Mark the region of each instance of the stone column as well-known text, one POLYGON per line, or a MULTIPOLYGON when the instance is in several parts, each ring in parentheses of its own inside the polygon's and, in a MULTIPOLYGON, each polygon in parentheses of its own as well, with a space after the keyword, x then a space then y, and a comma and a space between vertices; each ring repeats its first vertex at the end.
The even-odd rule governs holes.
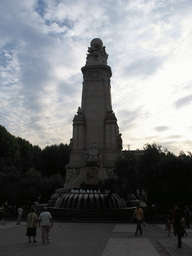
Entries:
POLYGON ((105 149, 108 150, 117 150, 117 141, 118 131, 117 120, 114 113, 112 111, 108 111, 105 118, 105 149))
POLYGON ((85 148, 85 121, 83 113, 82 113, 80 108, 79 107, 78 111, 73 120, 73 150, 84 150, 85 148))
POLYGON ((104 148, 104 121, 106 113, 111 110, 110 86, 109 82, 111 75, 111 69, 108 65, 88 66, 87 65, 81 69, 84 76, 82 102, 82 111, 85 117, 86 123, 86 149, 89 149, 92 145, 95 142, 100 150, 104 148))

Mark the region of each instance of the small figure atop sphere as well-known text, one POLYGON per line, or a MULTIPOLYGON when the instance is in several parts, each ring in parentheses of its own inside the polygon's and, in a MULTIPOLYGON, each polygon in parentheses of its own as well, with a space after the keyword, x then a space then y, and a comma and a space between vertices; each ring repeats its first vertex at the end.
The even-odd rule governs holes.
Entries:
POLYGON ((101 39, 97 38, 94 38, 91 42, 91 44, 90 42, 91 47, 96 48, 102 48, 103 47, 103 43, 101 39))
POLYGON ((91 42, 89 47, 88 50, 86 65, 107 65, 107 61, 108 55, 105 50, 105 46, 103 46, 103 44, 102 40, 98 38, 94 38, 91 42))

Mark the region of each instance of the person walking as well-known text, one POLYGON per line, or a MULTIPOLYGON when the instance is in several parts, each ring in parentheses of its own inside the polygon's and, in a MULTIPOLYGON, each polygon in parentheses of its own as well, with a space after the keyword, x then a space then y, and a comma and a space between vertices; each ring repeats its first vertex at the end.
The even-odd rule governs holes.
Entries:
POLYGON ((183 228, 184 235, 188 236, 186 230, 185 226, 186 228, 186 222, 184 217, 182 217, 181 220, 181 224, 183 228))
POLYGON ((137 236, 138 231, 140 231, 140 235, 144 234, 143 233, 142 229, 141 224, 144 220, 144 213, 142 209, 140 207, 140 203, 138 203, 135 210, 133 217, 135 219, 136 219, 137 226, 136 229, 135 236, 137 236))
POLYGON ((184 228, 182 224, 182 212, 179 204, 178 204, 175 206, 176 208, 174 220, 174 234, 177 235, 178 239, 178 248, 181 248, 182 246, 182 236, 184 236, 184 228))
POLYGON ((32 208, 30 212, 27 216, 26 221, 26 225, 27 229, 26 236, 30 237, 29 238, 29 243, 31 243, 31 236, 33 236, 33 243, 36 243, 37 242, 35 238, 36 238, 36 229, 38 226, 38 221, 39 223, 38 216, 36 213, 36 209, 34 208, 32 208))
POLYGON ((167 218, 166 223, 166 228, 168 232, 168 236, 172 235, 171 234, 172 227, 171 223, 172 225, 170 218, 167 218))
POLYGON ((44 207, 44 211, 40 214, 39 219, 39 225, 41 228, 42 243, 46 243, 44 242, 48 241, 46 242, 50 243, 50 229, 53 225, 53 222, 52 217, 50 213, 50 212, 47 211, 47 207, 44 207))
POLYGON ((187 205, 186 204, 184 212, 185 224, 185 228, 188 228, 189 230, 190 226, 190 211, 187 205))
POLYGON ((0 208, 0 220, 1 220, 3 225, 5 225, 5 223, 3 219, 4 215, 4 202, 0 208))
POLYGON ((23 207, 22 206, 18 208, 18 213, 17 220, 16 224, 18 225, 22 224, 19 222, 21 222, 21 218, 23 211, 23 207))

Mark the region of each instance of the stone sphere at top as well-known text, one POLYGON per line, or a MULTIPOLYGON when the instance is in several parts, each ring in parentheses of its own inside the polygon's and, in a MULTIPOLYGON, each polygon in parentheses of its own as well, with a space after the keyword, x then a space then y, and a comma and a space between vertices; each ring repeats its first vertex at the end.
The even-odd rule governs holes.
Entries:
POLYGON ((97 38, 94 38, 91 42, 91 44, 90 42, 91 47, 96 48, 102 48, 103 47, 103 43, 101 39, 97 38))

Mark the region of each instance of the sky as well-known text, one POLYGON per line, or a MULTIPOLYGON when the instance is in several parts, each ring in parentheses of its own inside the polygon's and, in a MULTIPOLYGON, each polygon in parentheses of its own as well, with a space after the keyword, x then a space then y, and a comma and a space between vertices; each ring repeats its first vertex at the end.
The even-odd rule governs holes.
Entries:
POLYGON ((157 143, 169 151, 177 155, 182 151, 186 153, 192 149, 192 0, 47 0, 0 0, 0 125, 4 126, 12 135, 23 138, 34 145, 39 145, 42 149, 48 146, 62 143, 69 144, 72 133, 72 121, 81 103, 82 85, 83 79, 81 68, 85 65, 87 51, 93 38, 100 38, 105 46, 108 56, 108 64, 112 70, 111 84, 112 106, 118 121, 119 129, 122 136, 124 149, 143 149, 145 144, 157 143))

